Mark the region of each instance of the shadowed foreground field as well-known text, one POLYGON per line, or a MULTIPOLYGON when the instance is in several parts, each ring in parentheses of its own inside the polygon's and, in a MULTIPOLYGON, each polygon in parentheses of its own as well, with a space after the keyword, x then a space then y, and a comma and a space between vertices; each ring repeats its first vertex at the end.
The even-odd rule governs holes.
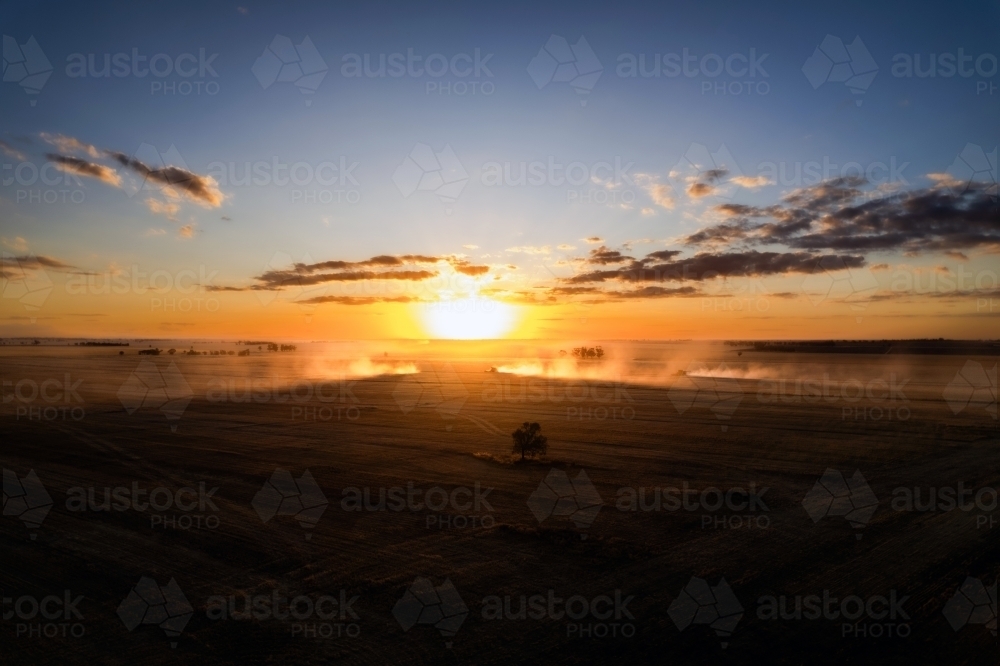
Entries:
POLYGON ((440 663, 995 664, 1000 462, 994 375, 992 405, 963 376, 995 368, 996 357, 741 354, 719 344, 674 367, 658 351, 629 350, 630 363, 662 363, 657 379, 626 370, 620 381, 506 373, 503 368, 519 359, 468 353, 436 357, 436 348, 396 351, 366 379, 300 374, 290 359, 315 353, 307 349, 284 355, 138 357, 135 349, 2 348, 4 508, 0 529, 3 652, 18 663, 440 663), (511 432, 524 420, 540 422, 550 444, 544 460, 512 463, 511 432), (769 597, 788 615, 810 594, 819 598, 819 618, 768 618, 769 597), (60 598, 49 620, 30 610, 48 594, 60 598), (965 507, 949 510, 949 490, 966 488, 965 507), (255 617, 240 618, 247 594, 256 597, 255 617), (82 596, 74 613, 62 609, 65 595, 82 596), (107 488, 112 510, 100 510, 107 488))

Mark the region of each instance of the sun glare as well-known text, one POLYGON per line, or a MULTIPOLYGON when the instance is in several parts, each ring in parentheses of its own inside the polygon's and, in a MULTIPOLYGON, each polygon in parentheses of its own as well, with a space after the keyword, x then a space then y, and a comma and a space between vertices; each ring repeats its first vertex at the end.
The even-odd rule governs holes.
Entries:
POLYGON ((516 318, 515 307, 486 298, 466 298, 464 299, 447 300, 425 305, 421 313, 424 326, 431 337, 447 339, 485 339, 502 338, 513 328, 516 318))

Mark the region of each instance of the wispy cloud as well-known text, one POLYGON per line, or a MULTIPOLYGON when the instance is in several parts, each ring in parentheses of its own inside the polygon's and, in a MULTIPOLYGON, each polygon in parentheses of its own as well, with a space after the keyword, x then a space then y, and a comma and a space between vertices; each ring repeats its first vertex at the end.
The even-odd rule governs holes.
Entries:
POLYGON ((22 237, 18 236, 12 239, 5 238, 7 237, 0 238, 0 241, 4 247, 14 251, 23 253, 27 251, 28 247, 28 242, 22 237))
MULTIPOLYGON (((435 266, 446 265, 456 272, 471 277, 483 276, 490 271, 491 266, 471 263, 464 257, 452 255, 436 256, 409 254, 405 255, 380 255, 361 261, 333 260, 311 263, 295 263, 288 267, 268 270, 253 278, 254 283, 247 286, 207 286, 209 291, 279 291, 295 287, 299 288, 325 284, 386 281, 419 282, 436 277, 440 272, 435 266)), ((325 302, 339 302, 334 299, 325 302)))
POLYGON ((0 140, 0 151, 12 158, 17 160, 24 161, 27 159, 26 155, 5 141, 0 140))
POLYGON ((46 157, 56 164, 58 168, 66 172, 94 178, 114 187, 121 187, 122 183, 121 176, 113 169, 104 165, 91 162, 74 157, 50 153, 46 157))
POLYGON ((732 178, 731 181, 744 188, 751 189, 757 189, 772 184, 772 182, 765 176, 760 175, 756 176, 737 176, 732 178))
POLYGON ((513 253, 520 253, 532 255, 547 255, 551 253, 551 247, 546 245, 541 247, 535 246, 519 246, 507 248, 506 251, 513 253))
POLYGON ((177 213, 179 212, 180 208, 179 204, 171 202, 165 202, 151 197, 146 199, 147 206, 151 213, 164 215, 169 219, 174 220, 177 213))
POLYGON ((180 167, 171 166, 155 169, 136 159, 119 152, 111 151, 106 153, 120 164, 138 173, 147 179, 161 184, 168 187, 195 202, 208 208, 217 208, 224 202, 225 196, 218 188, 218 184, 213 177, 199 175, 180 167))
POLYGON ((83 142, 75 138, 57 134, 55 135, 43 132, 39 136, 47 143, 53 146, 59 151, 63 153, 75 153, 84 154, 94 159, 102 158, 104 152, 92 145, 83 142))

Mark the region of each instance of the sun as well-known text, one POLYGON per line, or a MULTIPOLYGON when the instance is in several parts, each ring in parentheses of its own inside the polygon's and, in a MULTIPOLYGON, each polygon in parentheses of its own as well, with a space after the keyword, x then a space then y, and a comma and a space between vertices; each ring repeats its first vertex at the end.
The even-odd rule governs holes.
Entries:
POLYGON ((421 312, 421 317, 425 328, 432 337, 447 339, 492 339, 504 337, 513 327, 516 322, 516 310, 513 306, 490 299, 477 297, 438 301, 424 305, 421 312))

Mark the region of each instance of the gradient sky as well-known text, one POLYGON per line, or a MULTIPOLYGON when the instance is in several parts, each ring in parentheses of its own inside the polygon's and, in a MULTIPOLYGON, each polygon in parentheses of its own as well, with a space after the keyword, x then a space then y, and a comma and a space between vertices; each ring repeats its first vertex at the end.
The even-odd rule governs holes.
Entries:
MULTIPOLYGON (((5 48, 34 38, 54 70, 37 94, 27 94, 9 60, 0 98, 0 229, 5 253, 0 335, 239 337, 262 335, 303 339, 424 337, 441 334, 434 323, 510 316, 506 333, 517 337, 684 338, 776 338, 995 337, 1000 309, 1000 217, 995 206, 1000 109, 998 4, 966 3, 961 11, 922 3, 791 3, 769 12, 741 3, 679 7, 585 3, 545 8, 536 3, 418 8, 409 3, 170 4, 138 7, 38 2, 0 6, 5 48), (342 68, 357 56, 408 53, 486 59, 481 75, 346 77, 342 68), (80 58, 133 53, 171 63, 202 49, 211 62, 204 76, 77 76, 71 65, 80 58), (308 36, 327 72, 311 95, 291 82, 267 80, 267 63, 253 67, 278 34, 298 45, 308 36), (628 167, 621 181, 599 168, 582 184, 490 185, 491 165, 530 163, 616 164, 628 167), (356 165, 343 182, 276 185, 233 183, 249 163, 356 165), (467 177, 447 198, 419 189, 403 162, 419 144, 441 155, 449 148, 467 177), (584 37, 601 69, 599 78, 549 82, 540 51, 554 34, 574 44, 584 37), (828 36, 865 47, 878 73, 855 90, 824 75, 819 47, 828 36), (630 56, 653 59, 685 51, 696 58, 694 76, 629 77, 620 69, 630 56), (192 286, 148 291, 131 287, 101 293, 106 277, 158 272, 192 286), (900 76, 899 62, 918 56, 921 69, 962 51, 972 75, 900 76), (755 76, 702 73, 715 62, 754 52, 761 64, 755 76), (77 171, 52 186, 30 178, 46 162, 77 171), (824 183, 794 173, 810 163, 837 165, 824 183), (835 179, 853 162, 877 179, 835 179), (440 310, 471 297, 442 320, 440 310)), ((853 75, 875 71, 856 57, 853 75)))

